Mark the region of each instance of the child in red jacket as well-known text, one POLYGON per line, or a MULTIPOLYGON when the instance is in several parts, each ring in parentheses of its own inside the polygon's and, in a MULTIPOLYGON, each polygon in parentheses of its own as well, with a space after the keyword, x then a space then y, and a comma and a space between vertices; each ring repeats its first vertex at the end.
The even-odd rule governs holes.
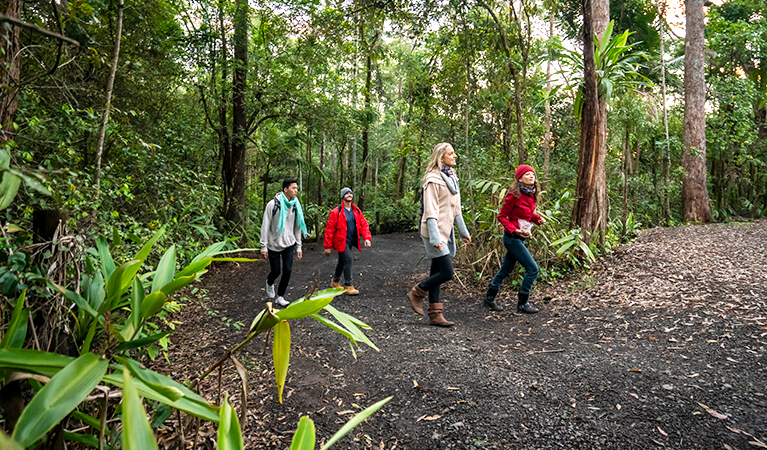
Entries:
POLYGON ((344 287, 346 295, 358 295, 359 291, 352 284, 352 267, 353 259, 351 250, 354 246, 361 251, 361 236, 365 247, 370 247, 372 238, 367 221, 360 210, 352 201, 353 193, 350 188, 346 187, 341 190, 342 204, 330 211, 324 235, 324 254, 329 257, 332 248, 338 252, 338 261, 331 284, 332 288, 341 288, 340 279, 343 272, 344 278, 344 287))
POLYGON ((530 314, 540 311, 531 305, 528 300, 532 286, 537 277, 539 269, 526 247, 525 240, 531 237, 532 222, 538 225, 545 223, 545 219, 534 212, 540 190, 540 186, 536 179, 534 170, 531 166, 522 164, 516 169, 515 176, 516 181, 512 185, 498 216, 500 222, 504 228, 503 242, 507 251, 501 267, 491 282, 483 302, 484 305, 494 311, 503 311, 502 307, 496 303, 495 298, 505 279, 511 274, 518 261, 526 271, 523 282, 518 294, 518 300, 517 311, 530 314))

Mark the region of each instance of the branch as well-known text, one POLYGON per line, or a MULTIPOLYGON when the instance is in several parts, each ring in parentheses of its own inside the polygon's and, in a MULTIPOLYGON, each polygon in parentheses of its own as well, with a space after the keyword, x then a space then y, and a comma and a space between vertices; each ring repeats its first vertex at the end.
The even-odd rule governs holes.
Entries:
POLYGON ((10 23, 10 24, 29 29, 35 32, 43 35, 49 37, 66 42, 73 45, 78 46, 81 44, 75 40, 54 32, 49 31, 27 22, 22 21, 18 19, 8 17, 0 13, 0 23, 10 23))

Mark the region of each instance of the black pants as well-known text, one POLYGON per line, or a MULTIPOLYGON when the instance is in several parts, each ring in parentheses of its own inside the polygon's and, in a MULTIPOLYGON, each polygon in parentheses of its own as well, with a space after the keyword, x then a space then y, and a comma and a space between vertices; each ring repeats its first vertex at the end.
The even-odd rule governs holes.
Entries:
POLYGON ((292 270, 293 259, 295 251, 295 244, 281 251, 268 250, 269 262, 271 270, 267 277, 267 282, 269 285, 273 285, 276 279, 283 273, 276 293, 279 296, 284 296, 291 276, 292 270), (280 259, 282 259, 282 273, 280 269, 280 259))
POLYGON ((431 261, 430 277, 419 284, 419 287, 429 293, 429 303, 440 303, 439 299, 440 285, 453 279, 454 273, 451 256, 449 255, 445 255, 438 258, 433 258, 431 261))
POLYGON ((338 253, 338 260, 333 278, 333 281, 338 282, 340 281, 342 273, 344 277, 344 285, 348 286, 352 285, 352 270, 353 258, 350 245, 347 244, 344 251, 338 253))

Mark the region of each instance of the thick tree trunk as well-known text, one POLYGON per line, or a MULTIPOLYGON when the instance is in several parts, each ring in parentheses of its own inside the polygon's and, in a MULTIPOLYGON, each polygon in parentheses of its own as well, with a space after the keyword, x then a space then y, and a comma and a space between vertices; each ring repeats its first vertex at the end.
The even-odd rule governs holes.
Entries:
POLYGON ((603 170, 604 164, 604 155, 600 153, 601 144, 600 140, 603 120, 598 94, 597 78, 594 46, 592 42, 594 33, 594 23, 592 9, 592 0, 584 0, 584 88, 580 143, 576 187, 576 199, 571 220, 571 226, 579 226, 588 240, 594 233, 601 234, 607 228, 602 226, 604 216, 603 205, 599 200, 600 195, 606 195, 604 184, 603 170))
MULTIPOLYGON (((228 62, 229 56, 224 18, 225 1, 221 0, 218 5, 218 13, 221 42, 221 66, 220 95, 217 103, 218 117, 218 126, 216 130, 218 134, 219 152, 222 163, 222 176, 224 192, 224 200, 230 197, 230 188, 228 180, 231 180, 230 171, 232 166, 231 157, 231 138, 228 121, 227 114, 229 108, 228 77, 228 62)), ((211 90, 215 93, 216 85, 215 69, 216 63, 216 58, 212 58, 211 90)))
POLYGON ((705 27, 703 6, 705 0, 685 0, 686 24, 684 86, 685 96, 684 129, 684 143, 683 166, 686 173, 682 186, 683 220, 687 222, 711 222, 712 218, 707 187, 706 156, 705 94, 706 96, 704 49, 704 33, 705 27))
POLYGON ((119 57, 122 30, 124 5, 123 0, 119 0, 118 4, 116 34, 112 60, 109 77, 107 83, 105 109, 100 126, 99 131, 95 163, 96 163, 95 179, 96 191, 96 195, 99 195, 102 156, 104 145, 106 131, 111 107, 112 95, 119 57))
MULTIPOLYGON (((20 27, 7 24, 0 24, 0 73, 0 145, 14 138, 15 133, 13 125, 18 107, 19 80, 21 67, 20 42, 20 27)), ((20 19, 22 0, 5 0, 0 2, 0 12, 9 18, 20 19)))
POLYGON ((232 129, 232 145, 230 165, 227 171, 230 178, 228 182, 230 195, 226 204, 225 218, 230 221, 239 222, 244 210, 244 170, 247 136, 246 92, 247 88, 247 70, 248 24, 249 8, 247 0, 237 0, 234 24, 234 56, 236 64, 234 69, 232 86, 233 90, 232 102, 233 106, 232 113, 233 120, 232 129))

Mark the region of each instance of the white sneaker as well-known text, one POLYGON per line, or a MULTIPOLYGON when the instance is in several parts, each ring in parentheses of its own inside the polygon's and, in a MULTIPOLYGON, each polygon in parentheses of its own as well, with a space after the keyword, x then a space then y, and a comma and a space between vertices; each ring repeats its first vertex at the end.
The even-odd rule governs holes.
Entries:
POLYGON ((266 292, 268 297, 271 298, 275 298, 275 289, 274 285, 269 285, 267 281, 266 286, 266 292))
POLYGON ((282 296, 278 296, 274 303, 281 307, 285 307, 290 304, 289 303, 289 302, 285 300, 282 296))

